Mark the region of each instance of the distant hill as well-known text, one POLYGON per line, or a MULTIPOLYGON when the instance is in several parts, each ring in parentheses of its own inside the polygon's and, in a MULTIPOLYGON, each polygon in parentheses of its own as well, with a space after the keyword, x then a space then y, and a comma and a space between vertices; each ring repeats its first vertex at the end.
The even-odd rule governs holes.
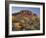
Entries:
POLYGON ((21 10, 21 11, 17 13, 13 13, 12 15, 23 14, 32 15, 33 13, 36 17, 36 14, 31 11, 27 10, 21 10))

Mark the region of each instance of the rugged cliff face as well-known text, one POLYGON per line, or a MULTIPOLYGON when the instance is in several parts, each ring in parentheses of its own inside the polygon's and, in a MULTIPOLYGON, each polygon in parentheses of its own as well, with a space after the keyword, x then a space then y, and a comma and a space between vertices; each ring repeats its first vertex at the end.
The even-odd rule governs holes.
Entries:
POLYGON ((32 11, 25 10, 23 10, 18 13, 16 13, 12 14, 12 27, 13 25, 12 30, 14 31, 27 30, 40 30, 40 20, 39 16, 38 16, 34 13, 30 12, 32 11))

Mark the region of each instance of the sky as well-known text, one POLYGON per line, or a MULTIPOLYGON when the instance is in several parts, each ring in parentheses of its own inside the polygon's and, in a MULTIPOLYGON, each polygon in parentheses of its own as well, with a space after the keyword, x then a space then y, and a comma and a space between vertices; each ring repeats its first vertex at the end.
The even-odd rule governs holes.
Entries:
POLYGON ((40 8, 30 7, 12 7, 12 13, 20 12, 22 10, 27 10, 31 11, 36 14, 39 15, 40 15, 40 8))

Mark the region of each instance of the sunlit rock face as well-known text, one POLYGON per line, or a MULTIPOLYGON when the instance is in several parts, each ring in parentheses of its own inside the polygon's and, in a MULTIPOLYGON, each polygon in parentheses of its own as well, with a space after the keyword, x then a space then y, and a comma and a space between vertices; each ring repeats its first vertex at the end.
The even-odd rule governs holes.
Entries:
POLYGON ((39 16, 36 16, 38 15, 30 11, 26 10, 21 10, 20 12, 12 14, 12 30, 15 31, 28 30, 40 30, 40 20, 39 16))

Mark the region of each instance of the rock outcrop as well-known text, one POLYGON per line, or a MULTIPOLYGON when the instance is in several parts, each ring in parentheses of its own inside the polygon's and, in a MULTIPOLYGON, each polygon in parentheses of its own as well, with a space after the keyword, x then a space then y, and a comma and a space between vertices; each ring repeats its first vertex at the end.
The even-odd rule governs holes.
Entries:
POLYGON ((12 27, 13 25, 12 30, 14 31, 27 30, 40 30, 40 17, 36 15, 38 14, 32 13, 31 11, 25 10, 23 10, 18 13, 16 13, 12 14, 12 27))

